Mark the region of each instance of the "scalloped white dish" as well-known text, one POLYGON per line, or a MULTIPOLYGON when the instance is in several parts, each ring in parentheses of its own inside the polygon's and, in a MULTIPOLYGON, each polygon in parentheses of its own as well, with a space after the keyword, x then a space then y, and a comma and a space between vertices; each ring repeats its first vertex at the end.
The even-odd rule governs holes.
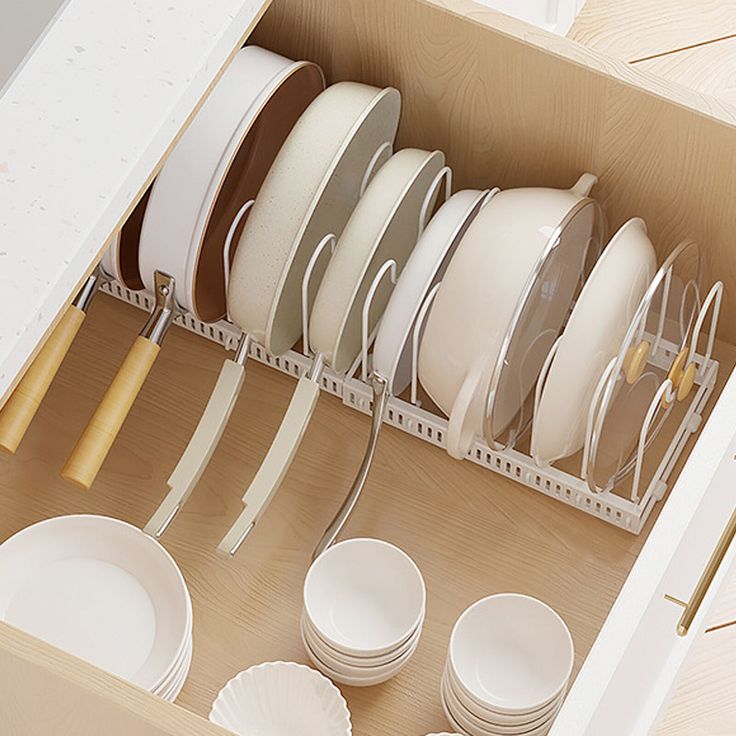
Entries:
POLYGON ((337 687, 320 673, 304 665, 291 662, 269 662, 252 667, 240 673, 228 682, 215 699, 209 716, 209 720, 241 736, 290 736, 294 734, 301 736, 349 736, 352 732, 350 714, 345 701, 337 687))

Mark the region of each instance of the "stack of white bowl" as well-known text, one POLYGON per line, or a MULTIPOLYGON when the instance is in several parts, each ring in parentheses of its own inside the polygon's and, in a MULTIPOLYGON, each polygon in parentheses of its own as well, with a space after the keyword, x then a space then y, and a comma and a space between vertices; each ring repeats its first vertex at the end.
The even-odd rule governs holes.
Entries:
POLYGON ((301 624, 302 640, 309 658, 320 671, 334 681, 351 686, 371 686, 384 682, 397 674, 406 664, 417 649, 425 616, 426 592, 422 575, 414 562, 403 551, 384 541, 373 539, 350 539, 335 545, 320 555, 310 568, 304 583, 304 607, 301 624))
POLYGON ((113 518, 88 515, 55 517, 26 528, 0 545, 0 619, 169 701, 174 701, 183 687, 192 660, 192 605, 186 583, 175 561, 160 544, 134 526, 113 518))
POLYGON ((573 642, 568 628, 556 612, 537 599, 517 594, 499 594, 480 600, 464 612, 453 629, 441 689, 441 700, 448 722, 459 732, 473 736, 543 736, 548 733, 562 704, 572 670, 574 658, 573 642))

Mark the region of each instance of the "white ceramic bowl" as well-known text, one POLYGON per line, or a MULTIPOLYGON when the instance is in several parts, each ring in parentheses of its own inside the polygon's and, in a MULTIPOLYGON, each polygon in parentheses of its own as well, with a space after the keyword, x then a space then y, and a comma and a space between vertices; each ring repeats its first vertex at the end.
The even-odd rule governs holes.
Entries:
POLYGON ((452 694, 465 710, 472 713, 482 720, 499 725, 515 725, 528 722, 540 721, 547 715, 564 699, 566 690, 564 689, 550 702, 534 710, 518 711, 512 714, 500 712, 486 706, 482 706, 464 692, 460 686, 449 664, 445 670, 444 676, 447 681, 447 685, 452 694))
POLYGON ((381 684, 396 676, 410 660, 417 648, 418 642, 397 660, 386 665, 374 668, 353 668, 341 666, 340 668, 332 667, 323 660, 321 655, 312 650, 307 641, 302 634, 302 641, 310 661, 325 675, 335 682, 353 687, 368 687, 381 684))
POLYGON ((173 559, 161 545, 136 527, 114 518, 90 515, 72 515, 49 519, 21 530, 0 546, 0 619, 151 692, 155 692, 165 684, 191 639, 192 615, 191 601, 184 578, 173 559))
POLYGON ((356 656, 348 654, 336 649, 319 637, 318 633, 314 629, 304 614, 301 621, 302 631, 310 646, 318 654, 324 653, 328 658, 327 662, 334 661, 336 666, 345 665, 360 668, 372 668, 388 664, 399 658, 420 639, 423 621, 407 640, 401 643, 397 648, 386 654, 374 657, 356 656))
POLYGON ((426 598, 426 589, 421 573, 410 557, 397 547, 382 540, 360 538, 343 541, 330 548, 317 558, 308 571, 304 585, 304 610, 314 628, 325 641, 335 648, 348 654, 378 656, 393 651, 414 632, 424 618, 426 598))
POLYGON ((444 673, 441 688, 441 696, 460 723, 468 724, 474 730, 488 731, 503 736, 516 736, 541 727, 545 724, 551 722, 560 708, 564 699, 564 691, 550 705, 532 715, 528 714, 521 714, 517 716, 502 715, 487 717, 488 711, 479 712, 475 710, 475 706, 469 708, 463 703, 454 690, 447 672, 444 673))
POLYGON ((574 661, 574 645, 568 628, 556 612, 539 600, 521 594, 498 594, 478 601, 464 612, 455 625, 450 639, 448 661, 460 689, 482 706, 489 706, 494 710, 508 714, 537 709, 554 700, 568 684, 574 661))
POLYGON ((227 729, 240 736, 283 736, 288 733, 303 736, 349 736, 352 732, 350 716, 346 703, 340 692, 328 679, 307 666, 289 662, 272 662, 252 667, 230 680, 220 692, 213 704, 209 717, 210 721, 227 729))

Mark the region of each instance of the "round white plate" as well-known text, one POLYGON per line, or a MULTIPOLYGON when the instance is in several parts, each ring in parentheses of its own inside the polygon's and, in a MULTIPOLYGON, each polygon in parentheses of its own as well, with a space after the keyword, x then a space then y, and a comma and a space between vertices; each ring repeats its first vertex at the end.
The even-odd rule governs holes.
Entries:
POLYGON ((630 323, 656 268, 656 256, 642 219, 636 218, 623 225, 610 241, 590 275, 577 301, 559 343, 544 384, 532 425, 531 454, 541 467, 575 453, 583 447, 588 413, 596 386, 605 367, 617 354, 630 323))
POLYGON ((190 640, 192 617, 191 600, 184 580, 175 562, 162 546, 136 527, 112 518, 80 515, 52 518, 24 529, 0 545, 0 619, 149 691, 154 691, 164 683, 190 640))

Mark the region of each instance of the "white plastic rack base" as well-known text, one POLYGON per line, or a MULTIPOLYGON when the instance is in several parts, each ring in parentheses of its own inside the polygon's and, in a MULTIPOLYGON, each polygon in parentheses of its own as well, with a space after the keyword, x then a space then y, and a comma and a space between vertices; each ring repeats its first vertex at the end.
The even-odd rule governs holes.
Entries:
MULTIPOLYGON (((703 410, 715 386, 718 369, 718 361, 697 354, 694 359, 698 367, 697 389, 660 465, 640 501, 634 501, 611 492, 594 493, 582 478, 554 467, 541 468, 527 455, 514 449, 498 451, 477 440, 467 459, 543 494, 635 534, 641 531, 653 507, 666 493, 668 479, 690 436, 700 428, 703 410)), ((384 420, 387 424, 436 446, 444 448, 448 420, 400 398, 393 397, 389 400, 384 420)), ((354 377, 358 370, 354 370, 347 376, 339 376, 326 367, 321 378, 321 390, 341 398, 344 404, 366 414, 371 414, 372 390, 368 384, 354 377)), ((175 323, 194 333, 224 346, 226 350, 235 351, 241 336, 239 330, 225 320, 208 325, 185 313, 176 318, 175 323)), ((260 346, 253 343, 249 357, 294 377, 299 377, 310 369, 312 359, 292 350, 280 357, 273 357, 260 346)), ((153 297, 145 291, 132 291, 116 282, 109 282, 101 287, 106 293, 149 312, 153 305, 153 297)), ((678 353, 678 346, 660 339, 660 349, 648 360, 653 366, 667 370, 678 353)))

